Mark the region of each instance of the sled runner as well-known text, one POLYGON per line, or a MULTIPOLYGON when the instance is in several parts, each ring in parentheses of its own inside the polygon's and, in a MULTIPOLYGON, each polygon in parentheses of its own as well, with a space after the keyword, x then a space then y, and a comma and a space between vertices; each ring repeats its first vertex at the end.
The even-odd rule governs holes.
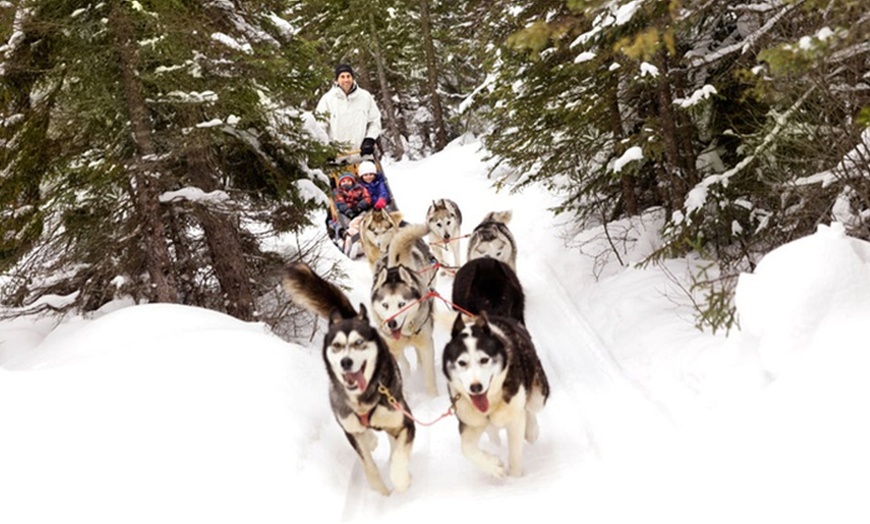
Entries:
MULTIPOLYGON (((330 190, 328 194, 329 206, 326 221, 327 234, 332 242, 346 255, 351 258, 357 258, 363 254, 360 244, 358 231, 351 235, 350 240, 346 240, 348 229, 353 218, 341 212, 337 203, 336 191, 338 187, 340 179, 348 174, 352 175, 358 182, 362 178, 358 175, 360 164, 365 161, 370 161, 374 163, 377 171, 383 179, 388 195, 388 201, 384 209, 388 211, 394 211, 398 209, 388 180, 377 155, 371 156, 361 156, 358 149, 339 156, 328 164, 325 170, 329 180, 330 190)), ((373 200, 370 207, 357 216, 373 211, 375 202, 373 200)))

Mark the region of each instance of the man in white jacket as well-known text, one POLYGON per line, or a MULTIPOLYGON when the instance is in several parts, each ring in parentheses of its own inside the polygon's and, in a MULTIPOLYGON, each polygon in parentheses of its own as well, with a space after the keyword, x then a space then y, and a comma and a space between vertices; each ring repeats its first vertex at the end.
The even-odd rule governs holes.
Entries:
POLYGON ((359 146, 361 155, 373 155, 375 142, 381 132, 381 114, 371 94, 356 83, 352 67, 346 64, 339 64, 335 70, 335 84, 319 101, 315 112, 327 116, 323 127, 330 141, 342 143, 350 150, 359 146))

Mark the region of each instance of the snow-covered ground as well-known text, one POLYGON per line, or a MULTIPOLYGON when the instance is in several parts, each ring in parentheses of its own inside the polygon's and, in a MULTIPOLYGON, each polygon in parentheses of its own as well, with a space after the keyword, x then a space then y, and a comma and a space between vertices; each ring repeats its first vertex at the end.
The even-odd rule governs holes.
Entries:
MULTIPOLYGON (((592 256, 606 251, 592 230, 566 244, 566 231, 548 210, 559 199, 534 186, 516 195, 492 189, 477 141, 459 141, 428 159, 387 164, 386 169, 400 207, 409 221, 421 222, 433 198, 452 198, 462 208, 466 233, 489 211, 512 209, 511 228, 519 244, 518 275, 527 293, 526 320, 552 385, 551 399, 540 417, 541 439, 525 448, 525 476, 498 480, 486 477, 461 456, 455 418, 418 428, 411 465, 413 481, 409 491, 384 498, 369 489, 355 456, 329 411, 319 337, 305 346, 284 342, 259 324, 247 324, 215 312, 183 306, 114 304, 87 318, 13 320, 0 323, 0 523, 291 522, 300 517, 323 522, 378 522, 499 519, 604 522, 870 522, 870 409, 870 345, 864 329, 870 319, 870 244, 848 238, 837 224, 768 254, 753 275, 742 275, 737 295, 741 326, 727 337, 696 331, 686 295, 686 260, 670 260, 661 268, 620 267, 614 259, 592 256)), ((418 420, 434 420, 449 407, 444 380, 439 374, 439 397, 426 396, 417 369, 407 382, 409 402, 418 420)), ((365 260, 347 261, 327 242, 325 256, 342 261, 353 300, 366 302, 372 278, 365 260)), ((634 240, 621 255, 624 261, 638 261, 656 245, 655 230, 637 221, 618 225, 634 240)), ((447 314, 442 314, 435 331, 438 358, 448 335, 447 314)), ((383 437, 375 458, 384 466, 388 447, 383 437)), ((439 278, 438 291, 449 298, 450 277, 439 278)), ((506 457, 503 444, 490 449, 506 457)))

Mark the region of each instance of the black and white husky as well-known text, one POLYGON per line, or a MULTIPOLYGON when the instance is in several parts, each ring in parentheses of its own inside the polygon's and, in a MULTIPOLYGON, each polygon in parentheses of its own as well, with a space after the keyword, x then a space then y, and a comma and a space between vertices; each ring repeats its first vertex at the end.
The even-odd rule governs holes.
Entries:
POLYGON ((330 403, 336 419, 359 456, 367 479, 372 488, 386 496, 390 493, 371 455, 377 444, 377 437, 372 430, 384 431, 389 437, 391 446, 390 465, 390 477, 394 489, 400 493, 410 486, 409 462, 415 435, 415 424, 409 416, 411 412, 404 399, 401 375, 397 364, 377 330, 370 325, 365 306, 361 304, 359 313, 354 309, 346 295, 338 288, 318 275, 308 266, 301 262, 287 266, 282 285, 295 303, 329 320, 328 331, 324 338, 322 354, 330 382, 330 403))
POLYGON ((540 434, 536 415, 543 407, 549 395, 549 384, 531 339, 524 326, 515 320, 507 317, 488 316, 485 311, 468 323, 458 314, 452 329, 451 338, 443 351, 443 371, 447 379, 451 397, 459 396, 454 408, 458 418, 462 452, 472 463, 491 476, 497 477, 522 475, 523 441, 534 442, 540 434), (508 445, 508 471, 499 458, 479 448, 480 436, 493 428, 506 428, 508 445))
POLYGON ((421 224, 409 224, 398 231, 391 242, 386 255, 376 264, 371 295, 373 320, 385 336, 390 350, 399 363, 403 371, 408 372, 410 367, 404 355, 405 348, 412 345, 416 351, 418 364, 423 371, 426 391, 432 396, 436 395, 433 328, 434 324, 434 310, 432 300, 425 297, 434 288, 436 275, 431 252, 422 238, 428 233, 428 227, 421 224))
POLYGON ((433 253, 441 264, 446 266, 452 264, 455 268, 461 265, 459 240, 461 235, 462 214, 458 206, 454 201, 447 199, 439 199, 433 201, 427 210, 426 219, 429 229, 429 238, 433 253), (448 251, 451 255, 450 264, 448 264, 447 255, 448 251))
POLYGON ((516 255, 517 249, 515 240, 507 225, 513 216, 511 211, 489 212, 480 223, 474 229, 469 239, 466 261, 484 257, 491 257, 506 263, 516 272, 516 255))

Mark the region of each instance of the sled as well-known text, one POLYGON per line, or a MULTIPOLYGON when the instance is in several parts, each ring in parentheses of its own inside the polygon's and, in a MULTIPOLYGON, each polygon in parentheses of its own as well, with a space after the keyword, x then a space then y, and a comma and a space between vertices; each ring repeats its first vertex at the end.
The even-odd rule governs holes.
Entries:
MULTIPOLYGON (((363 255, 358 233, 351 238, 351 248, 345 251, 345 233, 351 219, 339 212, 335 202, 334 193, 340 177, 345 173, 350 172, 358 179, 358 166, 364 161, 373 161, 378 171, 383 177, 389 198, 389 202, 384 209, 389 212, 398 210, 395 199, 388 180, 377 155, 360 155, 359 149, 338 156, 327 164, 325 171, 329 180, 330 190, 328 194, 329 203, 326 224, 327 233, 330 239, 343 253, 351 258, 357 258, 363 255)), ((364 213, 370 212, 373 207, 364 213)))

